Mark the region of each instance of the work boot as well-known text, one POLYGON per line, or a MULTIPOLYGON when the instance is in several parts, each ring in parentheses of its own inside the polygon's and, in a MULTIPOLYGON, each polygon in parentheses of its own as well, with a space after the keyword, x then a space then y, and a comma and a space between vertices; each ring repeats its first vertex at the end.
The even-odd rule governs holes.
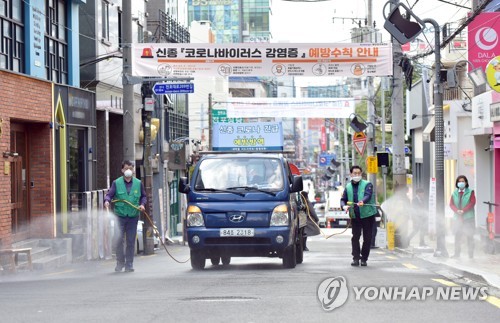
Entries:
POLYGON ((354 260, 351 262, 351 266, 359 266, 359 260, 354 260))
POLYGON ((367 262, 365 260, 361 260, 361 266, 367 266, 367 262))
POLYGON ((118 262, 115 268, 115 272, 121 272, 125 266, 123 265, 125 264, 119 263, 118 262))

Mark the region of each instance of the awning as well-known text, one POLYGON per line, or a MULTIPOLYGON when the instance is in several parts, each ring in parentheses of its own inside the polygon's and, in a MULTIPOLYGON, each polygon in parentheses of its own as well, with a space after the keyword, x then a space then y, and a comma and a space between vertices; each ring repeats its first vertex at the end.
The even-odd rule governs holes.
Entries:
POLYGON ((431 142, 435 141, 435 117, 433 116, 429 121, 423 132, 422 138, 424 142, 431 142))

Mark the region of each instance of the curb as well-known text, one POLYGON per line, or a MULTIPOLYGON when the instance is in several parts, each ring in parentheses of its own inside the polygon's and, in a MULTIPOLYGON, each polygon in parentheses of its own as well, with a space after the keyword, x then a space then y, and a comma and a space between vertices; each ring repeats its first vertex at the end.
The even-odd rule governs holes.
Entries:
POLYGON ((496 289, 500 291, 500 276, 495 274, 483 271, 479 269, 474 268, 459 264, 451 264, 447 262, 443 262, 442 259, 450 259, 447 257, 434 257, 432 254, 434 253, 416 253, 412 251, 400 248, 395 248, 394 251, 400 253, 408 255, 412 257, 417 257, 423 260, 434 264, 438 264, 453 269, 462 271, 474 276, 477 276, 483 279, 487 284, 496 289), (431 255, 425 258, 423 255, 431 255))

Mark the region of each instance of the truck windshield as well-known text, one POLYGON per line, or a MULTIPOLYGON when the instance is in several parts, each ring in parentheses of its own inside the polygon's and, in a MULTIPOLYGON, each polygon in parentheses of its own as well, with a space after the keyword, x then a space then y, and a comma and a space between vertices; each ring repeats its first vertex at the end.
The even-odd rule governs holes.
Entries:
POLYGON ((284 180, 284 176, 280 160, 276 158, 256 158, 249 157, 233 158, 222 157, 218 158, 211 158, 205 159, 200 162, 198 174, 194 180, 195 185, 193 189, 198 190, 214 189, 218 190, 233 189, 237 190, 241 188, 243 189, 253 187, 263 190, 276 191, 283 190, 284 180))

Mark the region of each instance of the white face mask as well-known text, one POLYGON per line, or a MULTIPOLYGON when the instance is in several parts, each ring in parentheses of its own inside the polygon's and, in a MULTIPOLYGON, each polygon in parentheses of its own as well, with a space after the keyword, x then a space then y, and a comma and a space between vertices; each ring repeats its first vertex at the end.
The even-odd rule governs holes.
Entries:
POLYGON ((124 176, 128 178, 132 177, 133 173, 133 171, 129 169, 127 169, 126 171, 125 169, 124 176))
POLYGON ((352 181, 356 182, 356 183, 360 181, 362 177, 360 176, 353 176, 352 179, 352 181))
POLYGON ((465 182, 458 182, 457 185, 459 189, 461 189, 465 188, 465 182))

